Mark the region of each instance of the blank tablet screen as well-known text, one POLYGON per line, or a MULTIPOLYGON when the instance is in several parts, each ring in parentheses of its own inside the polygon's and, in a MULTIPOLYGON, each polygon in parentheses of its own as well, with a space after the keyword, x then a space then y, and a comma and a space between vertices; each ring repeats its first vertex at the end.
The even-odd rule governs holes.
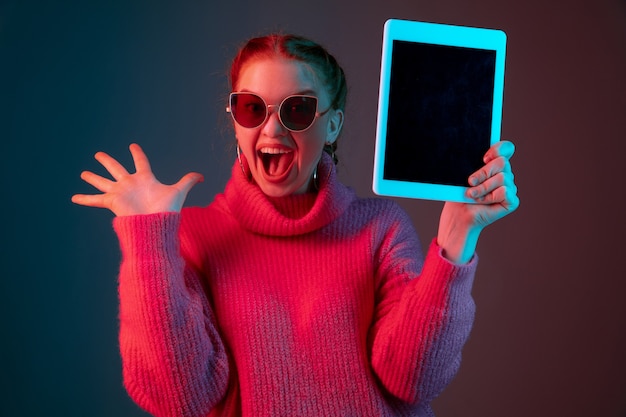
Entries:
POLYGON ((386 145, 383 178, 390 180, 431 183, 467 187, 469 175, 481 167, 483 156, 490 146, 492 123, 496 51, 470 48, 394 40, 392 51, 386 145))

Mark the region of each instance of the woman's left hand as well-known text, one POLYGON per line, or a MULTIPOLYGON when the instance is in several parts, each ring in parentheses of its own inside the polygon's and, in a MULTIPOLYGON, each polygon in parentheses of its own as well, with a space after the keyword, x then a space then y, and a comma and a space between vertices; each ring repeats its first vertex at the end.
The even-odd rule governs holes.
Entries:
POLYGON ((466 195, 476 203, 466 203, 446 202, 441 215, 438 236, 438 242, 444 251, 444 255, 453 262, 462 263, 469 261, 475 250, 479 234, 488 225, 516 210, 519 205, 519 200, 510 161, 515 151, 515 147, 512 142, 502 141, 495 144, 488 150, 483 158, 485 165, 468 178, 469 187, 466 195))

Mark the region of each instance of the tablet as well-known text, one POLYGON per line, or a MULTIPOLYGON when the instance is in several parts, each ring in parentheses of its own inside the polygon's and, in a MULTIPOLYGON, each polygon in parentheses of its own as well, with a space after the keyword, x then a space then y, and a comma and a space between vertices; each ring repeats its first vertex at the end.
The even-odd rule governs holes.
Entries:
POLYGON ((387 196, 461 202, 473 202, 465 195, 469 176, 483 165, 482 157, 490 146, 500 140, 504 79, 506 34, 499 30, 390 19, 385 23, 383 41, 377 122, 373 190, 377 194, 387 196))

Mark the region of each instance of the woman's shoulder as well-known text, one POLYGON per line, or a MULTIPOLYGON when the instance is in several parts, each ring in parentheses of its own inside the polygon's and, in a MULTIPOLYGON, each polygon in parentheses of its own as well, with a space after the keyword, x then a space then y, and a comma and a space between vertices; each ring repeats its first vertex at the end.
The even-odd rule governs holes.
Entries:
POLYGON ((343 218, 343 222, 349 224, 351 228, 366 228, 379 234, 384 235, 391 233, 416 233, 411 219, 406 211, 395 201, 390 199, 378 197, 359 197, 352 202, 344 214, 343 218))
POLYGON ((377 197, 358 197, 351 204, 350 209, 359 212, 368 213, 373 216, 378 216, 386 218, 397 218, 408 219, 408 215, 404 209, 395 201, 387 198, 377 197))
POLYGON ((183 207, 181 211, 181 229, 196 229, 200 227, 204 224, 215 224, 216 221, 222 221, 230 216, 230 212, 224 198, 223 194, 218 194, 211 203, 205 206, 195 206, 183 207))

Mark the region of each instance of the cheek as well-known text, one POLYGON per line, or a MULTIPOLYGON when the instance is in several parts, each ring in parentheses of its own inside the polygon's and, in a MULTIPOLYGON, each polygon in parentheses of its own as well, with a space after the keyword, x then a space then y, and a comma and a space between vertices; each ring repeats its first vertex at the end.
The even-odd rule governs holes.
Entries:
POLYGON ((315 136, 311 142, 314 143, 317 149, 318 153, 322 154, 321 153, 326 143, 327 137, 327 128, 326 123, 319 123, 312 127, 315 128, 315 136))
POLYGON ((242 152, 246 153, 246 157, 250 153, 253 146, 254 140, 254 132, 248 129, 244 129, 237 126, 235 128, 235 136, 236 140, 240 147, 242 152))
POLYGON ((298 138, 299 148, 299 152, 301 155, 301 162, 305 165, 316 164, 321 156, 325 142, 325 136, 321 134, 318 130, 313 130, 313 126, 309 131, 305 132, 308 134, 298 138))

